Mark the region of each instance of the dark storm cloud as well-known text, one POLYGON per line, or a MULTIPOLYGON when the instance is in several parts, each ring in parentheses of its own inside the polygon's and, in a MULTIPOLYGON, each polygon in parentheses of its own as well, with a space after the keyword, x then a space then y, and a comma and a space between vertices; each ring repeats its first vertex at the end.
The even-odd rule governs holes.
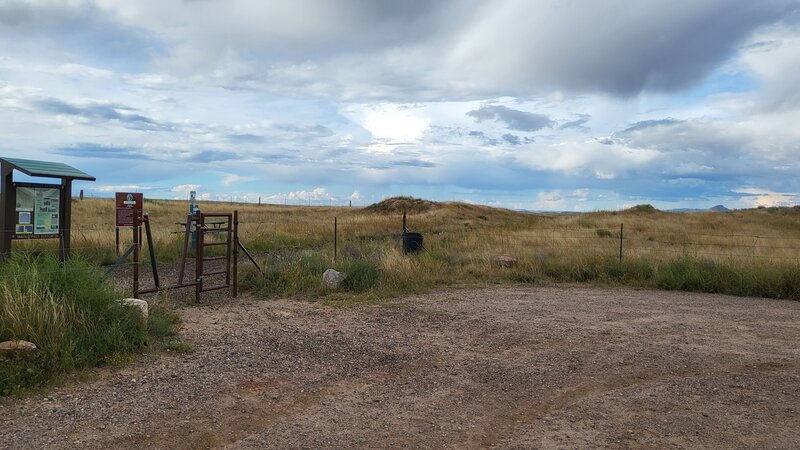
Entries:
POLYGON ((648 90, 677 91, 701 82, 759 28, 784 21, 797 22, 798 0, 676 0, 608 1, 512 0, 488 3, 471 0, 414 1, 304 0, 289 2, 238 1, 235 9, 226 2, 120 1, 39 4, 12 0, 0 4, 0 23, 5 24, 5 44, 9 45, 21 33, 55 46, 121 64, 141 66, 154 62, 174 75, 199 75, 214 85, 228 88, 353 99, 392 99, 406 101, 433 99, 468 99, 548 93, 555 90, 574 92, 603 92, 626 97, 648 90))
POLYGON ((645 90, 677 91, 703 81, 711 71, 728 58, 738 45, 760 27, 778 22, 798 9, 797 0, 710 0, 699 2, 694 0, 648 1, 609 0, 601 2, 552 2, 549 8, 543 8, 540 2, 521 1, 508 3, 508 9, 483 20, 488 25, 515 30, 515 33, 497 33, 482 39, 472 39, 463 45, 455 62, 462 63, 466 69, 462 75, 517 92, 539 88, 573 91, 600 91, 622 96, 631 96, 645 90))
POLYGON ((554 123, 549 117, 545 115, 516 110, 500 105, 485 105, 476 110, 468 111, 466 115, 472 117, 478 122, 482 122, 488 120, 493 120, 497 122, 502 123, 508 128, 513 130, 531 132, 546 128, 552 127, 554 123))

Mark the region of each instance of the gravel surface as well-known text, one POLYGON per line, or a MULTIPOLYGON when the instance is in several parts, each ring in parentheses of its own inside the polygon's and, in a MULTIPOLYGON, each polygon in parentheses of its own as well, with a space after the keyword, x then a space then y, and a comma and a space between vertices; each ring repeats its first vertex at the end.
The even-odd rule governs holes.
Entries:
POLYGON ((182 336, 196 351, 186 355, 146 355, 127 367, 98 369, 88 381, 0 402, 0 447, 161 448, 233 447, 237 448, 398 447, 404 448, 535 447, 703 447, 800 448, 800 302, 621 289, 503 287, 437 293, 401 299, 386 305, 343 309, 301 301, 214 297, 197 306, 181 306, 182 336))

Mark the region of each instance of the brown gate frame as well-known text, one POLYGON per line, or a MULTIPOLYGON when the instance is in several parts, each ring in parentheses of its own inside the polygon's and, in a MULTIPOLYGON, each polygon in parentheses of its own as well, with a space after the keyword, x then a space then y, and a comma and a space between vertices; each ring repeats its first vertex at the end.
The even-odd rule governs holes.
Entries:
POLYGON ((231 213, 221 213, 201 214, 188 217, 185 230, 187 234, 184 239, 184 251, 179 278, 179 283, 174 286, 160 286, 150 224, 149 216, 145 214, 143 218, 150 255, 155 284, 155 288, 139 289, 139 277, 141 224, 138 223, 138 219, 134 214, 133 239, 134 243, 133 280, 133 294, 137 299, 139 295, 195 286, 195 302, 200 303, 201 293, 221 289, 232 288, 233 297, 238 297, 238 258, 240 245, 238 234, 238 210, 231 213), (195 266, 196 274, 194 282, 183 283, 183 270, 187 253, 187 243, 189 230, 193 221, 197 224, 197 240, 195 258, 195 266), (226 245, 226 255, 205 258, 205 247, 226 245), (205 262, 225 259, 225 270, 210 272, 205 272, 205 262), (225 284, 205 288, 203 278, 225 274, 225 284), (226 233, 226 242, 212 242, 206 243, 205 233, 226 233), (215 221, 206 221, 210 219, 227 219, 223 222, 215 221), (225 228, 220 227, 221 224, 226 224, 225 228))

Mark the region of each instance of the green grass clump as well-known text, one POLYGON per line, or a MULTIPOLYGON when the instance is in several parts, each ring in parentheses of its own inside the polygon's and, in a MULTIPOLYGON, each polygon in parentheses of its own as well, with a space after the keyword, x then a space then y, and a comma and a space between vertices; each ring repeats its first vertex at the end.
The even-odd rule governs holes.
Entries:
POLYGON ((745 267, 733 267, 686 257, 660 267, 655 280, 656 287, 662 289, 712 293, 718 293, 742 296, 754 296, 800 300, 800 268, 794 267, 767 265, 757 265, 745 267))
POLYGON ((362 260, 355 260, 351 261, 346 261, 340 264, 336 269, 347 274, 347 276, 341 284, 340 288, 345 291, 354 292, 364 292, 376 287, 379 281, 379 272, 376 264, 370 261, 362 260))
POLYGON ((317 296, 323 292, 322 275, 328 266, 324 258, 316 253, 308 253, 300 256, 283 259, 273 262, 267 267, 264 275, 252 270, 245 273, 240 279, 243 288, 250 290, 259 295, 267 297, 286 295, 317 296))
POLYGON ((39 349, 29 354, 19 354, 0 360, 0 394, 6 395, 27 387, 42 385, 55 376, 77 369, 96 366, 118 359, 120 355, 138 352, 148 344, 148 334, 137 309, 117 303, 122 296, 102 280, 86 261, 75 258, 62 266, 54 257, 24 255, 20 253, 0 265, 0 340, 26 340, 35 343, 39 349))

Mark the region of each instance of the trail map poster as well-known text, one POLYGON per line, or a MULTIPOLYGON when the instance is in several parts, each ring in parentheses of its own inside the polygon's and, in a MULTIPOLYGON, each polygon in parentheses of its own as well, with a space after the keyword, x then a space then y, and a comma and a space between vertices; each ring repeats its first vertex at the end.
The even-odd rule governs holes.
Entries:
POLYGON ((34 210, 35 210, 34 234, 38 235, 59 234, 59 216, 60 190, 56 189, 49 189, 35 188, 34 210))
POLYGON ((58 237, 60 233, 60 198, 61 192, 59 188, 24 186, 16 186, 16 222, 14 238, 58 237))

